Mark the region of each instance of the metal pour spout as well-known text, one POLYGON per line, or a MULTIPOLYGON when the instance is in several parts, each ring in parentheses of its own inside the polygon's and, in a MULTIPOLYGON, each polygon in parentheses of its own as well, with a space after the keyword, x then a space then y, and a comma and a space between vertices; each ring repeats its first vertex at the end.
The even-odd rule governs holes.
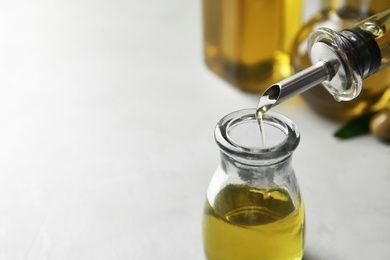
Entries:
POLYGON ((329 80, 334 76, 340 66, 340 62, 336 59, 335 60, 327 61, 320 60, 316 64, 289 77, 269 87, 263 94, 260 99, 259 103, 257 107, 257 111, 263 114, 267 111, 272 107, 294 96, 298 95, 311 88, 319 84, 324 81, 329 80))

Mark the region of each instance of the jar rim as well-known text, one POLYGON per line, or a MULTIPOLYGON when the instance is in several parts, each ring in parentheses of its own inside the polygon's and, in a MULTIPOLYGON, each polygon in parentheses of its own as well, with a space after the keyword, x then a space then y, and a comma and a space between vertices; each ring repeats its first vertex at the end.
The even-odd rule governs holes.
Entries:
POLYGON ((258 147, 245 147, 233 141, 229 133, 229 129, 244 122, 257 121, 255 114, 256 110, 254 109, 243 109, 231 113, 223 117, 217 124, 215 128, 215 139, 222 152, 229 156, 233 157, 240 162, 252 163, 268 161, 280 161, 290 156, 299 144, 300 138, 300 133, 295 123, 287 117, 279 113, 272 111, 268 111, 263 117, 263 122, 266 126, 267 124, 280 130, 285 134, 284 140, 272 146, 258 147))

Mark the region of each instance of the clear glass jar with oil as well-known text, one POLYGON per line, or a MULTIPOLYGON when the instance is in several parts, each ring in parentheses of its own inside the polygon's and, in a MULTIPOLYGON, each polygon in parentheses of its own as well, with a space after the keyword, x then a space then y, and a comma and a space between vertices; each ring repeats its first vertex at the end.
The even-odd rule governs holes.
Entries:
POLYGON ((271 84, 293 74, 290 57, 293 41, 301 25, 302 5, 302 0, 203 0, 203 13, 204 55, 207 66, 216 74, 234 86, 244 91, 261 93, 271 84))
MULTIPOLYGON (((307 40, 311 32, 321 27, 329 28, 335 31, 340 31, 350 27, 364 19, 389 7, 390 7, 390 0, 343 0, 322 0, 322 10, 314 15, 301 29, 294 44, 292 55, 292 61, 295 72, 303 70, 311 65, 307 50, 307 40)), ((321 86, 315 87, 303 93, 302 97, 313 110, 326 117, 340 121, 345 121, 364 114, 378 110, 388 106, 390 99, 390 67, 387 67, 363 80, 361 92, 355 99, 347 102, 336 102, 326 89, 321 86)))
POLYGON ((203 237, 205 253, 208 260, 281 259, 297 260, 302 258, 304 247, 305 221, 303 202, 298 184, 292 165, 292 154, 298 145, 300 137, 296 126, 292 121, 280 114, 273 112, 267 112, 263 117, 263 130, 265 134, 265 144, 262 140, 255 114, 255 110, 248 109, 231 113, 220 120, 215 129, 215 139, 221 151, 221 161, 214 174, 208 188, 203 217, 203 237))

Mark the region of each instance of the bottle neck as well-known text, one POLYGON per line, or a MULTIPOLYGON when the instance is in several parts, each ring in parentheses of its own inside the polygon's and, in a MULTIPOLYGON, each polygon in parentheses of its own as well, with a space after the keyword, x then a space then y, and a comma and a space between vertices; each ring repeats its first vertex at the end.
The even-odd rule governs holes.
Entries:
POLYGON ((285 176, 292 172, 292 156, 283 157, 279 158, 275 158, 271 160, 258 160, 251 163, 244 163, 237 159, 226 154, 221 151, 221 166, 224 171, 228 175, 238 175, 239 178, 245 181, 257 180, 261 180, 268 179, 273 182, 275 178, 277 178, 285 176))
POLYGON ((368 13, 370 1, 368 0, 339 0, 334 2, 337 2, 337 9, 350 8, 352 8, 360 11, 360 13, 365 14, 363 13, 368 13))
POLYGON ((337 9, 337 8, 339 1, 340 0, 322 0, 320 4, 320 6, 321 10, 336 9, 337 9))
POLYGON ((355 23, 362 20, 367 18, 371 15, 373 14, 370 7, 370 2, 366 0, 347 0, 343 1, 337 1, 337 5, 335 9, 337 13, 337 16, 343 21, 344 25, 341 29, 343 29, 350 26, 349 23, 355 23))

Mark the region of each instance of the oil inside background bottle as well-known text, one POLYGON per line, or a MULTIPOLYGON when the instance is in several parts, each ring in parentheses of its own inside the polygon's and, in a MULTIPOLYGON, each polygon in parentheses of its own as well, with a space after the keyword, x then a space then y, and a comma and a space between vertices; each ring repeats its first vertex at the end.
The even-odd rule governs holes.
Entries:
POLYGON ((293 41, 301 25, 302 0, 279 0, 275 1, 265 0, 203 0, 204 55, 207 66, 215 73, 233 85, 245 91, 261 93, 270 85, 293 74, 290 56, 293 41))
MULTIPOLYGON (((337 102, 325 89, 321 84, 303 93, 302 96, 304 99, 313 110, 326 117, 340 121, 345 121, 360 115, 383 108, 389 103, 390 97, 390 67, 382 70, 364 80, 361 92, 358 97, 351 101, 345 102, 337 102)), ((389 6, 389 1, 380 1, 376 0, 370 1, 369 7, 369 11, 363 13, 359 7, 360 1, 355 1, 345 0, 343 8, 337 7, 337 1, 332 1, 333 5, 312 17, 302 28, 299 33, 293 48, 292 61, 296 71, 303 70, 311 65, 307 52, 306 43, 307 38, 311 31, 320 27, 327 27, 337 31, 347 28, 379 11, 384 9, 389 6)))
POLYGON ((207 200, 204 211, 204 217, 203 230, 206 256, 208 260, 229 260, 252 259, 288 259, 295 260, 302 259, 304 244, 304 207, 299 196, 294 202, 287 190, 281 188, 275 189, 258 189, 244 185, 228 185, 220 191, 212 206, 207 200))

